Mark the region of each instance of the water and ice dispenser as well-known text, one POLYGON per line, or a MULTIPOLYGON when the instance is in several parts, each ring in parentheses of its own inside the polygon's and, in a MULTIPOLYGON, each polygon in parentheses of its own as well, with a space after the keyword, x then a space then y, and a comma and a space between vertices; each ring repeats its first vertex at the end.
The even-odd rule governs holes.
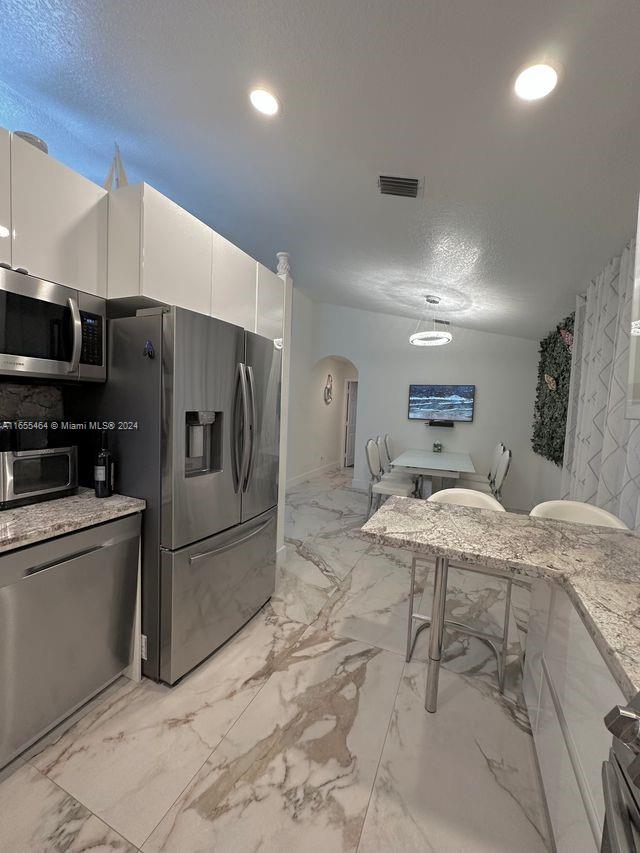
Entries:
POLYGON ((223 413, 214 411, 188 411, 185 415, 186 421, 185 476, 196 476, 222 470, 223 413))

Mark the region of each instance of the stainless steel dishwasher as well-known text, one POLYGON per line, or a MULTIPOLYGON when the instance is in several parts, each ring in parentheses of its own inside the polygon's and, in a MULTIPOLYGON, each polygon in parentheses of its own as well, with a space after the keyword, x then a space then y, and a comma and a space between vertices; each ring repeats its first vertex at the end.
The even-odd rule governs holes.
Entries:
POLYGON ((130 661, 135 610, 140 524, 140 513, 0 555, 0 768, 6 764, 41 736, 107 685, 126 669, 130 661))

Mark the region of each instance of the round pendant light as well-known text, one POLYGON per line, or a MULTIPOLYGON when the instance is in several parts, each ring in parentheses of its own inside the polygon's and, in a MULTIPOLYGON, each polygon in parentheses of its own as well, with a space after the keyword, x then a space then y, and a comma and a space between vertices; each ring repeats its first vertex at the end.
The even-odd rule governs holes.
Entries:
MULTIPOLYGON (((409 338, 409 343, 414 346, 441 346, 450 343, 453 339, 453 337, 446 327, 448 322, 436 319, 434 313, 432 324, 432 328, 420 329, 423 320, 419 321, 415 332, 409 338)), ((428 306, 433 306, 435 312, 435 306, 439 304, 440 298, 432 295, 428 295, 424 298, 428 306)))
POLYGON ((411 335, 409 339, 409 343, 415 346, 440 346, 452 342, 452 333, 435 329, 431 331, 418 332, 411 335))

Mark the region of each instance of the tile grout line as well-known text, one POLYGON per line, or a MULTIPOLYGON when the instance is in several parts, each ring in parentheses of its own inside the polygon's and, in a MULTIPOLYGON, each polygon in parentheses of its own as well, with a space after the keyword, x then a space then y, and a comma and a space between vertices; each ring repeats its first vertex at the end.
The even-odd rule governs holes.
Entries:
POLYGON ((52 779, 41 771, 34 765, 29 762, 26 763, 42 777, 84 808, 94 817, 121 838, 131 845, 139 852, 141 848, 119 830, 114 827, 106 820, 98 814, 77 796, 69 791, 56 780, 52 779))
POLYGON ((202 770, 205 765, 209 761, 232 730, 238 723, 261 693, 267 685, 275 673, 273 671, 265 680, 263 684, 237 717, 223 734, 215 747, 188 781, 178 795, 163 814, 157 823, 145 838, 143 843, 140 847, 141 850, 174 806, 182 796, 202 770))
POLYGON ((369 810, 375 789, 383 754, 386 746, 400 689, 405 672, 406 666, 406 661, 403 665, 393 702, 385 735, 379 757, 366 808, 355 852, 358 853, 360 846, 369 810))

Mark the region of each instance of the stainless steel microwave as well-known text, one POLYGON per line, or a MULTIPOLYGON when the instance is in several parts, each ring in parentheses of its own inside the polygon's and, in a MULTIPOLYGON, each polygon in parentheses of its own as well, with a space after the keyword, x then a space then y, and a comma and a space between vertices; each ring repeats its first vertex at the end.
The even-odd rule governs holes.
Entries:
POLYGON ((71 288, 8 269, 0 269, 0 374, 25 378, 41 378, 61 380, 106 381, 106 300, 71 288))

